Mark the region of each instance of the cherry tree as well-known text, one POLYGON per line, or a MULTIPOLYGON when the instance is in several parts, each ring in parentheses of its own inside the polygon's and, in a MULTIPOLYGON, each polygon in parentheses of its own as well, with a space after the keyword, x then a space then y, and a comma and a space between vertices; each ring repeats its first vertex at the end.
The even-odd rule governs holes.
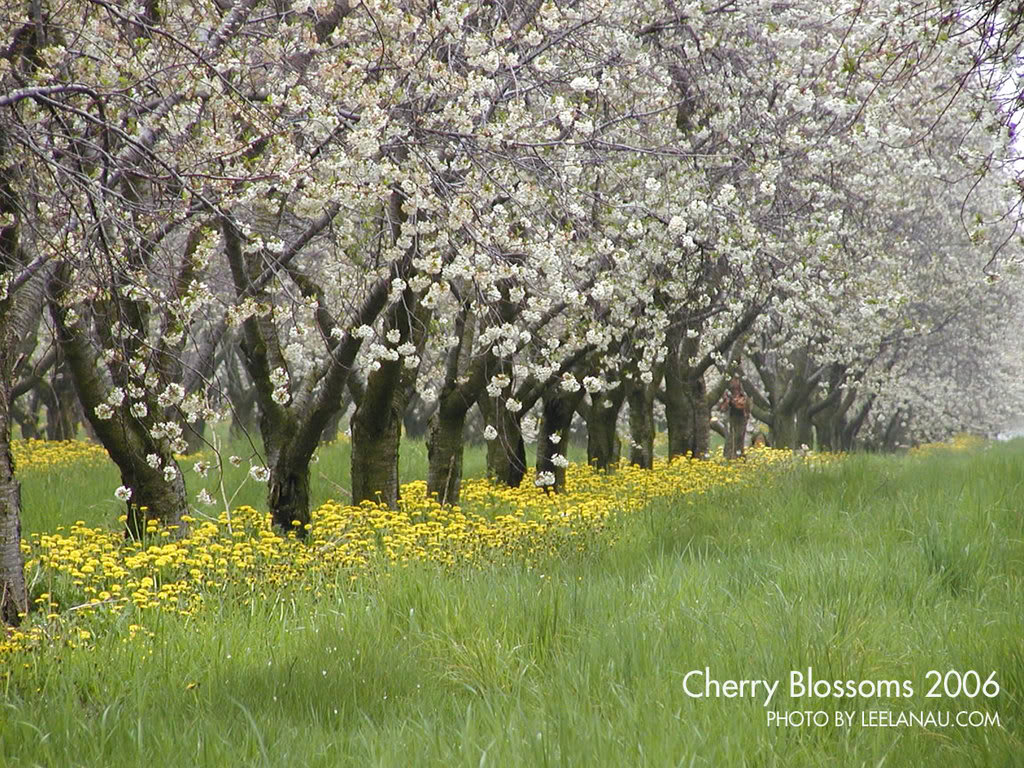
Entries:
POLYGON ((14 189, 15 169, 10 157, 6 123, 0 122, 0 241, 0 622, 16 625, 28 610, 28 602, 21 549, 21 506, 20 485, 15 477, 10 445, 11 431, 11 386, 18 348, 16 340, 28 322, 27 303, 18 301, 20 292, 40 265, 27 263, 26 254, 21 247, 19 233, 22 210, 14 189))

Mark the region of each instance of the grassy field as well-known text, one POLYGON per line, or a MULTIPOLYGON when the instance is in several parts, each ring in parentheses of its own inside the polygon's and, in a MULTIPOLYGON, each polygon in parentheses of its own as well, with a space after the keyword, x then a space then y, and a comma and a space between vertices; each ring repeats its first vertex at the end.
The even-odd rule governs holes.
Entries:
MULTIPOLYGON (((35 647, 0 656, 0 766, 344 766, 1018 766, 1024 764, 1024 445, 1013 445, 902 458, 855 456, 830 464, 783 461, 757 468, 734 484, 723 468, 684 497, 660 492, 658 474, 632 481, 629 499, 611 494, 599 525, 577 504, 578 521, 562 527, 536 511, 531 543, 508 554, 453 562, 396 558, 381 537, 356 568, 318 566, 329 559, 322 539, 308 566, 277 581, 269 560, 240 579, 205 577, 200 610, 169 611, 154 600, 78 607, 67 573, 33 588, 66 590, 50 622, 32 618, 41 628, 35 647), (898 695, 793 697, 789 675, 810 668, 822 681, 909 681, 898 695), (698 698, 706 667, 715 680, 780 680, 774 697, 698 698), (1000 690, 929 698, 934 669, 955 689, 991 678, 1000 690), (825 713, 828 725, 778 725, 768 720, 805 711, 825 713), (901 713, 937 717, 938 724, 880 726, 901 713), (959 712, 986 714, 1000 725, 957 725, 959 712), (836 725, 836 712, 855 712, 852 724, 836 725)), ((116 510, 101 463, 88 472, 61 467, 24 474, 27 533, 41 534, 77 522, 107 526, 116 510), (77 483, 107 484, 90 497, 77 483)), ((519 498, 493 495, 478 501, 523 511, 519 498)), ((473 530, 509 535, 494 513, 473 530)), ((328 498, 332 456, 323 456, 321 500, 328 498)))

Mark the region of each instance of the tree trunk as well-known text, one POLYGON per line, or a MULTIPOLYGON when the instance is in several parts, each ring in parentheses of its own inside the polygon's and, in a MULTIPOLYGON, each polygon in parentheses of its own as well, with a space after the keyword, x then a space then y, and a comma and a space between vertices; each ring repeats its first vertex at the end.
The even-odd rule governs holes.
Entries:
POLYGON ((7 624, 16 625, 28 610, 28 600, 24 578, 24 567, 21 549, 21 531, 20 518, 21 506, 20 485, 14 475, 14 467, 10 449, 11 430, 10 409, 10 382, 9 373, 12 367, 9 354, 12 350, 7 322, 9 303, 0 301, 0 620, 7 624))
MULTIPOLYGON (((121 471, 122 486, 132 489, 132 497, 127 503, 126 536, 139 540, 145 532, 147 519, 156 519, 166 526, 177 526, 178 536, 183 533, 182 518, 189 511, 184 480, 170 455, 161 457, 164 466, 174 466, 176 473, 170 481, 159 471, 142 462, 135 456, 127 456, 118 452, 117 456, 110 454, 121 471)), ((156 451, 156 446, 150 446, 156 451)))
POLYGON ((826 416, 815 421, 814 425, 818 450, 829 452, 836 450, 836 433, 831 419, 826 416))
POLYGON ((554 478, 552 490, 562 493, 565 489, 566 469, 566 459, 572 418, 584 393, 582 389, 575 392, 565 392, 558 388, 549 388, 542 400, 542 415, 537 449, 536 468, 539 477, 543 472, 550 472, 554 478), (555 460, 559 455, 563 460, 555 460))
POLYGON ((796 447, 806 446, 810 447, 814 447, 814 426, 809 414, 810 406, 809 402, 805 402, 798 411, 796 417, 796 447))
POLYGON ((21 402, 28 401, 23 409, 18 399, 11 403, 11 414, 12 424, 16 423, 20 430, 21 439, 33 439, 40 438, 42 434, 39 430, 39 412, 41 403, 37 394, 34 390, 26 397, 21 398, 21 402))
POLYGON ((664 366, 664 389, 663 398, 667 428, 668 447, 667 448, 668 460, 694 452, 694 428, 695 420, 690 396, 688 390, 690 385, 687 374, 690 368, 688 361, 690 357, 696 354, 699 340, 685 337, 686 327, 672 325, 666 332, 667 353, 664 366))
POLYGON ((268 496, 269 505, 271 510, 272 523, 282 531, 295 531, 300 538, 304 538, 307 532, 305 526, 310 522, 310 481, 309 460, 281 454, 277 462, 271 463, 268 496))
POLYGON ((475 334, 475 321, 466 305, 456 318, 457 344, 449 349, 446 362, 444 384, 434 413, 429 421, 427 437, 428 471, 428 495, 435 497, 442 505, 454 505, 459 503, 462 482, 465 426, 469 409, 485 388, 486 357, 476 358, 467 377, 463 377, 469 367, 467 363, 475 334))
POLYGON ((47 422, 46 431, 48 439, 58 441, 75 439, 79 420, 76 411, 77 404, 72 377, 62 360, 54 367, 49 385, 42 385, 41 390, 44 394, 47 411, 47 422))
POLYGON ((438 407, 431 419, 428 435, 427 447, 428 459, 428 494, 436 497, 440 504, 457 504, 460 496, 463 467, 464 434, 467 411, 461 407, 453 408, 438 407))
POLYGON ((617 422, 625 396, 625 387, 621 384, 606 395, 592 395, 593 404, 583 412, 586 419, 588 435, 587 446, 587 456, 588 464, 601 471, 613 470, 621 455, 621 442, 617 433, 617 422))
POLYGON ((639 381, 628 382, 627 400, 629 407, 629 418, 631 442, 630 461, 633 465, 648 469, 653 467, 655 428, 653 414, 654 395, 652 386, 639 381))
POLYGON ((666 371, 666 417, 668 425, 669 459, 688 455, 693 458, 704 459, 708 454, 710 447, 710 432, 711 410, 707 400, 707 388, 703 375, 686 369, 676 386, 674 376, 671 380, 666 371))
POLYGON ((689 385, 688 389, 692 414, 692 456, 699 458, 706 458, 710 451, 710 431, 711 405, 707 399, 707 388, 704 375, 695 373, 689 377, 689 385))
POLYGON ((100 378, 98 356, 81 327, 67 323, 67 310, 61 304, 68 282, 69 269, 63 264, 50 281, 50 313, 56 329, 57 340, 60 345, 86 418, 121 473, 122 485, 131 490, 131 496, 127 503, 126 535, 139 538, 144 531, 146 519, 156 519, 169 526, 177 526, 179 534, 183 533, 181 517, 189 512, 184 480, 168 440, 154 439, 147 425, 159 411, 155 402, 145 401, 149 413, 144 417, 137 417, 130 412, 127 397, 110 418, 100 418, 96 408, 106 402, 107 387, 100 378))
POLYGON ((369 374, 351 421, 352 433, 351 469, 353 505, 366 500, 381 503, 391 508, 397 508, 399 497, 399 452, 404 415, 414 390, 418 371, 418 361, 424 345, 428 313, 419 304, 411 289, 406 289, 402 300, 390 314, 389 331, 399 331, 399 345, 414 344, 417 356, 381 361, 380 367, 369 374), (408 365, 409 361, 417 363, 413 368, 408 365))
POLYGON ((796 447, 797 431, 796 415, 793 411, 776 406, 772 413, 770 432, 771 445, 776 448, 783 449, 792 449, 796 447))
MULTIPOLYGON (((20 485, 14 474, 14 465, 10 447, 12 432, 12 385, 17 349, 18 330, 15 323, 15 302, 8 293, 5 280, 5 288, 0 299, 0 621, 12 625, 18 624, 22 616, 28 612, 28 599, 24 577, 24 564, 21 548, 21 506, 20 485)), ((13 188, 15 169, 7 164, 7 145, 5 130, 0 125, 0 215, 14 217, 14 222, 0 227, 0 278, 14 277, 21 265, 18 220, 20 206, 13 188)))
POLYGON ((397 377, 397 372, 385 371, 393 363, 386 363, 381 369, 370 375, 363 395, 351 419, 351 466, 352 504, 358 504, 364 501, 377 502, 396 509, 399 496, 398 462, 405 397, 399 390, 398 384, 387 380, 397 377))
POLYGON ((513 413, 506 408, 502 398, 492 398, 485 394, 478 401, 486 425, 494 427, 498 437, 487 442, 487 473, 491 480, 513 487, 519 487, 526 472, 525 442, 522 435, 520 418, 522 413, 513 413))
MULTIPOLYGON (((0 300, 0 621, 12 625, 19 624, 21 616, 28 613, 28 599, 24 577, 24 564, 21 548, 21 506, 20 485, 14 475, 14 465, 10 447, 12 432, 11 408, 13 399, 11 389, 17 351, 17 329, 14 323, 15 304, 6 287, 0 300)), ((0 278, 14 277, 21 265, 18 220, 21 208, 13 187, 15 169, 7 164, 7 143, 5 129, 0 125, 0 215, 14 217, 14 222, 0 226, 0 278)))
POLYGON ((709 452, 710 440, 711 405, 707 401, 708 396, 703 367, 694 367, 690 362, 698 353, 700 346, 700 336, 688 336, 689 326, 681 325, 667 336, 669 352, 664 365, 664 398, 668 435, 668 459, 686 455, 703 460, 709 452))

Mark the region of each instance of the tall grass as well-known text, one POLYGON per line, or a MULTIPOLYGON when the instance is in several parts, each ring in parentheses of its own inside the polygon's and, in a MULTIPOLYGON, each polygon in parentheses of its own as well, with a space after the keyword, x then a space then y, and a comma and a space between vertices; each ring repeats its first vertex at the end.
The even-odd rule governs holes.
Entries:
POLYGON ((148 633, 122 625, 98 635, 93 649, 60 647, 0 664, 0 764, 58 766, 284 766, 1015 766, 1024 752, 1024 625, 1024 524, 1021 511, 1024 451, 1011 445, 968 455, 935 455, 925 459, 855 456, 826 469, 795 470, 768 487, 722 489, 694 499, 653 502, 643 512, 617 520, 584 555, 575 550, 536 563, 444 571, 423 565, 376 569, 367 577, 314 598, 312 584, 296 584, 254 604, 223 595, 195 619, 164 618, 148 633), (769 710, 877 710, 998 712, 1002 727, 775 727, 766 722, 769 710), (789 672, 809 667, 824 679, 910 679, 915 695, 898 699, 790 699, 787 686, 789 672), (779 690, 768 708, 762 698, 698 699, 687 697, 682 681, 687 671, 706 667, 719 679, 780 679, 779 690), (930 669, 995 672, 1002 691, 994 698, 927 699, 926 674, 930 669))

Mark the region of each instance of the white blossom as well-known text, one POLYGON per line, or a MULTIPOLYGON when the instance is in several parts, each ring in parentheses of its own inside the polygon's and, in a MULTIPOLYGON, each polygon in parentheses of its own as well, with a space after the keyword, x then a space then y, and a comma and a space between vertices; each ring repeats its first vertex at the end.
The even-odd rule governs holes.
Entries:
POLYGON ((543 471, 536 474, 535 485, 539 487, 549 487, 555 485, 555 478, 554 474, 548 471, 543 471))
POLYGON ((580 391, 581 385, 576 378, 571 372, 565 372, 562 376, 560 386, 563 391, 570 392, 580 391))
POLYGON ((575 91, 589 91, 597 89, 599 85, 597 79, 592 76, 579 76, 570 81, 570 87, 575 91))
POLYGON ((491 397, 498 397, 501 393, 503 389, 511 384, 511 379, 505 374, 498 374, 491 377, 490 381, 486 388, 487 393, 491 397))

